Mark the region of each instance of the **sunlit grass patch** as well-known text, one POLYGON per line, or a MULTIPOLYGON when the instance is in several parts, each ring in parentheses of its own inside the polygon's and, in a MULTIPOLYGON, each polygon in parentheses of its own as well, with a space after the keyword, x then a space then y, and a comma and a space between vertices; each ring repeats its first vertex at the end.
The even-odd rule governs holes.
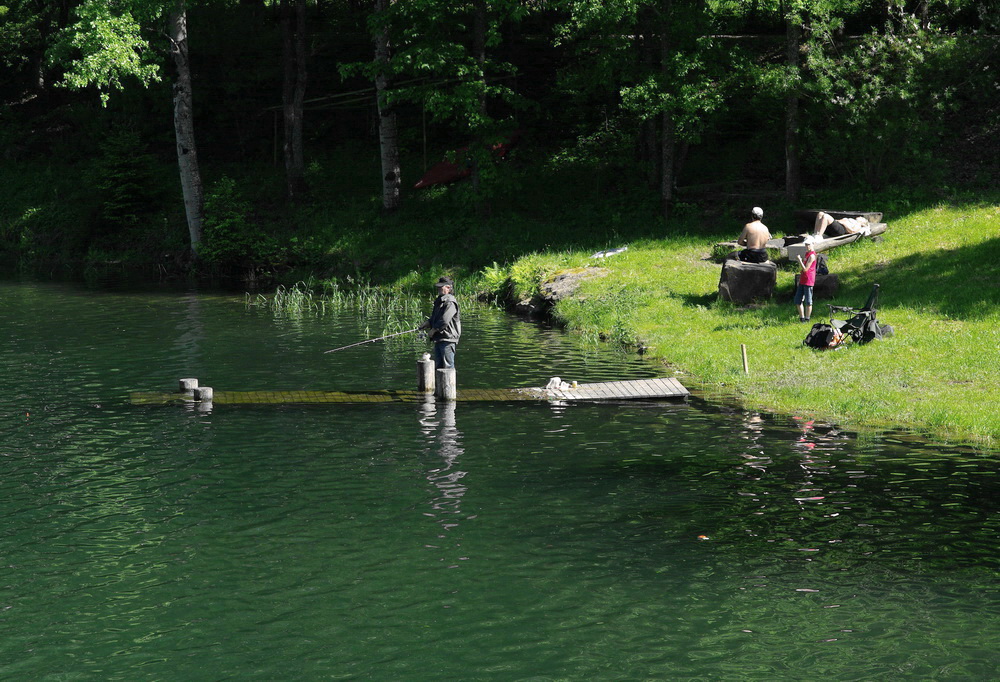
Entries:
MULTIPOLYGON (((828 304, 861 307, 875 283, 881 284, 880 321, 896 328, 895 337, 861 346, 851 343, 836 351, 815 351, 801 345, 810 325, 800 323, 791 301, 795 268, 779 268, 775 298, 761 304, 740 306, 720 301, 717 295, 720 265, 712 261, 712 238, 683 236, 632 242, 627 251, 600 261, 611 274, 583 282, 576 297, 559 303, 554 314, 570 328, 588 336, 634 347, 686 374, 685 383, 711 394, 733 396, 751 408, 819 417, 858 426, 906 427, 953 439, 991 444, 1000 441, 1000 418, 990 395, 1000 381, 1000 238, 1000 207, 985 204, 970 206, 938 206, 899 217, 881 240, 862 240, 829 253, 830 269, 840 278, 840 292, 835 301, 816 301, 812 322, 828 321, 828 304), (746 346, 749 373, 743 371, 741 350, 746 346)), ((506 270, 522 272, 522 288, 531 289, 531 278, 549 275, 538 265, 553 257, 561 266, 587 260, 585 253, 536 254, 506 270)))

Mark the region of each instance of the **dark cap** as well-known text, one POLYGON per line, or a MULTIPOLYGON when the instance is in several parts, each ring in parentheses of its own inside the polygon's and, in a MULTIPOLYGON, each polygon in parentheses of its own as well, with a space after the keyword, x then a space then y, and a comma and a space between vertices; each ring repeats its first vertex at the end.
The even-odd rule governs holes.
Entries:
POLYGON ((451 278, 446 276, 442 276, 435 284, 436 288, 440 288, 444 286, 449 286, 454 288, 454 283, 451 278))

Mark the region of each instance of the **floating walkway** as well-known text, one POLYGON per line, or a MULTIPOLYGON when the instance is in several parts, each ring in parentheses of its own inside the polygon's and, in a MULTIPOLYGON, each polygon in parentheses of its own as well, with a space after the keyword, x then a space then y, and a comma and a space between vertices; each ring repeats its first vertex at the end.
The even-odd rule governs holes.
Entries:
MULTIPOLYGON (((189 391, 173 392, 131 392, 129 401, 134 405, 153 405, 180 404, 188 402, 210 402, 215 405, 346 404, 405 403, 420 403, 434 398, 434 394, 425 391, 389 390, 367 392, 302 390, 298 391, 228 391, 209 389, 194 389, 189 391), (199 390, 208 392, 200 395, 199 390)), ((599 383, 579 384, 575 387, 564 385, 559 388, 465 389, 457 390, 454 400, 462 402, 557 401, 605 401, 683 399, 690 394, 675 378, 653 378, 599 383)))

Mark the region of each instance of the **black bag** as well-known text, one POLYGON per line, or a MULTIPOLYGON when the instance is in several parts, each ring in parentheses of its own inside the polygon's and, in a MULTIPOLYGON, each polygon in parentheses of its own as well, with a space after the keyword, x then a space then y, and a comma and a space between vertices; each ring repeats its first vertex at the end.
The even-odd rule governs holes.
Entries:
POLYGON ((829 270, 827 262, 827 258, 825 254, 817 254, 816 275, 829 275, 829 270))
POLYGON ((856 341, 861 344, 864 344, 874 340, 881 340, 883 337, 882 332, 876 320, 872 317, 864 321, 860 326, 860 333, 856 341))
POLYGON ((883 325, 873 318, 871 318, 863 323, 860 328, 860 332, 857 336, 856 341, 862 344, 875 340, 882 340, 893 336, 894 330, 891 325, 883 325))
POLYGON ((838 330, 829 324, 823 323, 815 323, 803 341, 803 344, 815 349, 826 349, 835 347, 839 344, 842 337, 838 330))

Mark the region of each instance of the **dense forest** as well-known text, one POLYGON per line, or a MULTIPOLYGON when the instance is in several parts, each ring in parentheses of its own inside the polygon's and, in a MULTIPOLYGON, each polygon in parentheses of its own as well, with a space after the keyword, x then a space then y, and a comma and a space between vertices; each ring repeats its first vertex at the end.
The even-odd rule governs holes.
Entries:
POLYGON ((153 264, 159 272, 206 271, 270 272, 297 266, 378 279, 424 265, 446 249, 461 252, 465 265, 478 266, 516 254, 517 229, 498 237, 496 225, 520 225, 524 235, 554 232, 536 243, 559 247, 587 234, 602 239, 669 233, 727 203, 794 202, 821 187, 939 196, 994 187, 1000 127, 1000 4, 989 0, 282 0, 0 0, 0 251, 6 263, 51 267, 101 263, 153 264), (416 234, 426 235, 428 254, 413 247, 416 234))

